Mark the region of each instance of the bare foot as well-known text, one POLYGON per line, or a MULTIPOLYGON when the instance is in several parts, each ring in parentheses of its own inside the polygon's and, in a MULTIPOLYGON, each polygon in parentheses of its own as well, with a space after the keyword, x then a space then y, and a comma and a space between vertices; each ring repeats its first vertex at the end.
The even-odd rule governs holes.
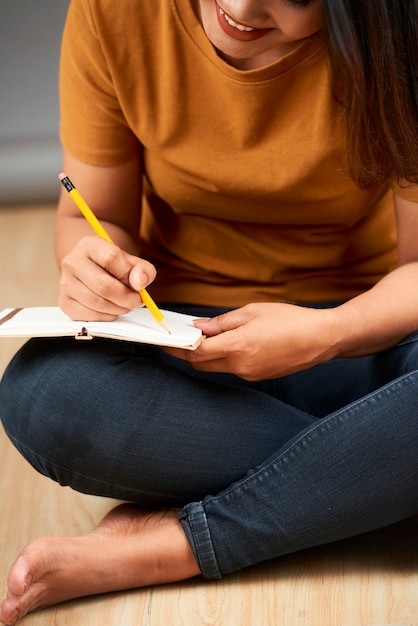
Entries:
POLYGON ((192 577, 200 573, 187 539, 174 511, 150 512, 129 504, 121 504, 111 511, 91 533, 78 537, 48 537, 35 540, 23 549, 10 571, 8 579, 8 596, 0 608, 0 621, 6 624, 12 624, 29 612, 78 597, 181 580, 192 577))

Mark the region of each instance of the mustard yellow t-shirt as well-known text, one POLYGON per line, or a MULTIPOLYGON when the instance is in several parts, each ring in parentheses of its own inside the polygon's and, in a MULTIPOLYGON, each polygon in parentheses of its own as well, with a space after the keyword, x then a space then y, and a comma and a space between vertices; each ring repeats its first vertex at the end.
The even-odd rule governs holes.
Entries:
POLYGON ((347 174, 345 147, 340 108, 331 95, 327 64, 320 35, 312 36, 293 52, 266 68, 240 72, 220 59, 207 38, 188 0, 72 0, 63 40, 60 86, 61 98, 61 136, 64 147, 77 158, 96 165, 112 165, 140 156, 143 170, 143 197, 140 253, 157 265, 158 277, 150 289, 157 301, 237 306, 256 301, 332 301, 346 299, 369 288, 396 264, 396 238, 391 189, 376 189, 369 193, 359 190, 347 174))

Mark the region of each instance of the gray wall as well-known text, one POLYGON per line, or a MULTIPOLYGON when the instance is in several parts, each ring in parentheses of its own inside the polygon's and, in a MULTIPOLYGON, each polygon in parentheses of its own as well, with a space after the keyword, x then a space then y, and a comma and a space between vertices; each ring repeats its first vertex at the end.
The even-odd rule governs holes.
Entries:
POLYGON ((61 167, 61 154, 58 136, 59 113, 58 108, 58 72, 61 35, 69 0, 0 0, 0 203, 33 202, 56 199, 59 187, 57 176, 61 167))

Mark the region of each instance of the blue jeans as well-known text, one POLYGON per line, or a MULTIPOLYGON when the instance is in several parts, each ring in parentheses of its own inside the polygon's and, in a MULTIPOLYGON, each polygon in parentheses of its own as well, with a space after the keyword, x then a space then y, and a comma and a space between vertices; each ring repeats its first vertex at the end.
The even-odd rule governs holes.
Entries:
MULTIPOLYGON (((198 373, 158 348, 112 340, 36 339, 29 341, 11 362, 0 385, 0 415, 6 432, 21 454, 42 474, 82 492, 135 502, 146 507, 182 507, 179 518, 204 577, 215 578, 290 552, 360 534, 398 521, 418 512, 418 332, 386 352, 362 358, 334 360, 281 379, 250 384, 234 376, 198 373)), ((188 312, 210 316, 219 311, 184 308, 188 312)))

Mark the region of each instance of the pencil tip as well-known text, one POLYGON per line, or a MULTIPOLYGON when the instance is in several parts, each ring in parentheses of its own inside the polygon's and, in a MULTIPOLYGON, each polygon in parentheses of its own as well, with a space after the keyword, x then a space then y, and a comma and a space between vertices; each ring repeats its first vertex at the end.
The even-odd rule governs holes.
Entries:
POLYGON ((165 329, 167 333, 171 335, 171 332, 168 326, 164 320, 161 320, 160 324, 161 324, 164 329, 165 329))

